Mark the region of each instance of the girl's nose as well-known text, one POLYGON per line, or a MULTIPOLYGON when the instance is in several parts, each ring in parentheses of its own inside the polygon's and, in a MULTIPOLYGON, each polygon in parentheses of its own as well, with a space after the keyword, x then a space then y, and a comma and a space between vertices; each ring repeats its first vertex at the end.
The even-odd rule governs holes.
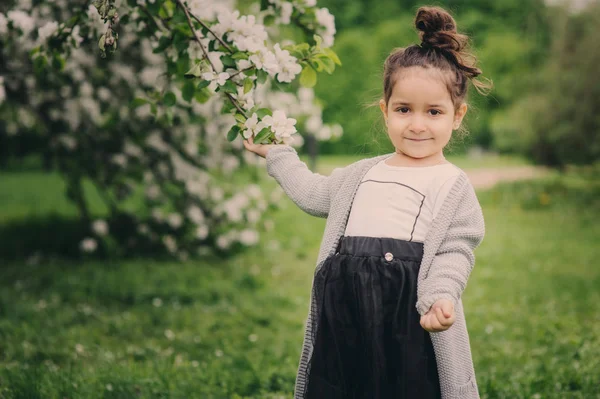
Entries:
POLYGON ((413 118, 409 126, 409 130, 414 133, 416 134, 424 132, 426 129, 424 121, 420 118, 413 118))

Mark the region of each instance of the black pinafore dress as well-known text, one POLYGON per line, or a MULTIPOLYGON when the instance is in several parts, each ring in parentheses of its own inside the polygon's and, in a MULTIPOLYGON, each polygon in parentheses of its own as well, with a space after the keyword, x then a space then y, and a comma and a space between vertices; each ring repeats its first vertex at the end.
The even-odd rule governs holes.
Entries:
POLYGON ((309 364, 308 381, 305 398, 313 399, 440 399, 441 395, 436 361, 430 335, 420 326, 420 316, 415 307, 417 299, 417 278, 423 254, 423 243, 390 238, 343 236, 340 241, 336 253, 328 257, 315 275, 313 288, 318 310, 313 315, 313 325, 317 326, 313 339, 313 352, 309 364))

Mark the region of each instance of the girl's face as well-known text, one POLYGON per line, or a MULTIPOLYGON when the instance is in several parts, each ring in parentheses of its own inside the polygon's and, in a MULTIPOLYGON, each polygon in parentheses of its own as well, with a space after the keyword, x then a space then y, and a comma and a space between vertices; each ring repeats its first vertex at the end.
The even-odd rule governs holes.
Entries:
POLYGON ((458 128, 466 112, 467 106, 463 103, 456 112, 449 92, 437 73, 421 67, 411 67, 403 70, 393 86, 392 94, 387 105, 384 100, 380 100, 380 107, 386 120, 388 134, 396 150, 398 161, 426 166, 438 163, 444 159, 442 151, 451 138, 452 130, 458 128))

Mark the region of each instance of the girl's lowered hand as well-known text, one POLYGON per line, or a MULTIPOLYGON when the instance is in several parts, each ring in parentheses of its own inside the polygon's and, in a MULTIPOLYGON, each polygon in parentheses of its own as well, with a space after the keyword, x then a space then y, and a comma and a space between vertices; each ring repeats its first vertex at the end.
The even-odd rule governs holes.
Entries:
POLYGON ((449 299, 440 299, 434 303, 428 312, 420 318, 420 325, 427 331, 432 332, 438 332, 447 330, 454 323, 455 319, 454 305, 449 299))
POLYGON ((244 147, 248 150, 255 153, 264 158, 265 158, 267 153, 269 149, 277 145, 278 144, 254 144, 253 140, 253 136, 248 139, 243 141, 244 147))

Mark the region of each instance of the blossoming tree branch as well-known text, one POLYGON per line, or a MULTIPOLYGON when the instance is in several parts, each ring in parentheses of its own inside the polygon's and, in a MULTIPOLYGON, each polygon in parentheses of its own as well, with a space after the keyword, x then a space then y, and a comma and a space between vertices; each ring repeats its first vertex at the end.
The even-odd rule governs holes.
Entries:
MULTIPOLYGON (((295 119, 287 118, 282 110, 273 111, 253 102, 253 90, 270 78, 282 83, 290 83, 300 74, 300 84, 309 88, 316 84, 318 71, 334 72, 335 64, 341 65, 339 58, 329 47, 333 42, 333 19, 326 9, 317 9, 315 0, 284 1, 280 0, 262 1, 261 6, 261 18, 287 25, 292 21, 312 37, 313 43, 290 44, 282 48, 278 42, 274 44, 272 50, 267 45, 269 37, 265 26, 253 15, 241 16, 239 11, 217 13, 217 21, 203 20, 195 14, 199 11, 199 1, 167 0, 153 8, 148 6, 145 10, 161 34, 156 52, 164 51, 170 46, 177 46, 180 41, 189 42, 188 52, 192 59, 192 65, 185 75, 195 80, 183 86, 184 99, 191 101, 198 90, 203 98, 220 91, 229 101, 229 106, 224 107, 223 112, 233 111, 237 122, 226 136, 231 142, 241 133, 245 138, 254 137, 255 143, 289 143, 291 135, 296 132, 295 119), (161 30, 161 26, 169 26, 168 31, 161 30), (325 44, 319 33, 326 37, 325 44)), ((108 49, 115 51, 118 37, 114 31, 113 24, 119 20, 113 0, 97 0, 93 3, 108 26, 98 45, 103 53, 108 49)), ((173 93, 166 93, 162 99, 165 104, 174 104, 173 93)), ((144 103, 145 99, 138 99, 137 104, 144 103)))
POLYGON ((180 258, 217 251, 228 251, 257 243, 260 231, 268 232, 273 228, 266 211, 269 206, 277 206, 282 194, 279 189, 267 196, 255 182, 236 184, 229 177, 237 170, 263 162, 245 150, 238 136, 253 137, 256 142, 303 145, 303 136, 326 140, 341 136, 341 126, 324 124, 313 90, 319 72, 332 73, 340 61, 332 49, 335 31, 333 16, 313 0, 272 0, 246 5, 242 14, 232 0, 195 0, 139 1, 98 0, 75 7, 65 0, 33 3, 29 0, 13 0, 0 8, 0 137, 4 142, 26 142, 60 171, 66 184, 66 195, 74 202, 89 232, 81 237, 80 248, 83 253, 165 250, 180 258), (90 208, 84 182, 92 183, 106 210, 101 218, 90 208), (304 38, 304 42, 293 42, 285 33, 304 38))

